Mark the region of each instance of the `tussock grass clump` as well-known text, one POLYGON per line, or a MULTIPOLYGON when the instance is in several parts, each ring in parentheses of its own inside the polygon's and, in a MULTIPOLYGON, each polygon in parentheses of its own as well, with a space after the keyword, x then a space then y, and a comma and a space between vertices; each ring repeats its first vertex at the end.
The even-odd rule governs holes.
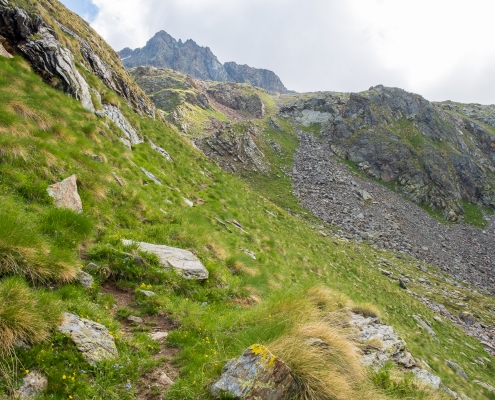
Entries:
POLYGON ((61 320, 61 314, 63 310, 62 303, 49 294, 41 292, 33 291, 20 277, 11 277, 0 281, 0 358, 4 358, 10 351, 15 342, 21 339, 29 343, 34 343, 42 341, 49 337, 51 329, 55 327, 61 320))
POLYGON ((354 305, 351 310, 355 313, 364 316, 362 317, 367 317, 380 318, 381 316, 380 310, 373 304, 369 303, 360 303, 362 304, 354 305))
POLYGON ((73 280, 77 274, 78 268, 73 259, 73 255, 64 249, 47 245, 41 236, 35 229, 33 222, 28 220, 17 208, 11 207, 5 202, 0 210, 0 241, 0 275, 17 275, 22 276, 34 282, 43 282, 51 280, 66 282, 73 280))
POLYGON ((292 374, 300 386, 298 399, 305 400, 325 400, 330 399, 353 400, 357 398, 357 389, 363 382, 365 374, 360 364, 358 352, 355 347, 337 328, 330 326, 324 322, 314 322, 298 326, 270 344, 268 348, 285 362, 291 368, 292 374))

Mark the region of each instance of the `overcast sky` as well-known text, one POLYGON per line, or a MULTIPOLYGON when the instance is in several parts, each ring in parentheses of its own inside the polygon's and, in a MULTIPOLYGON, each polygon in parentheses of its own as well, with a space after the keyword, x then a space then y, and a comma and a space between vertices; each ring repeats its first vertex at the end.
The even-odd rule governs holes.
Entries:
POLYGON ((164 30, 177 39, 193 39, 200 45, 209 47, 221 62, 232 61, 254 67, 270 69, 277 73, 287 88, 301 92, 323 90, 357 92, 378 84, 400 87, 436 101, 447 100, 495 104, 495 45, 494 0, 212 0, 61 0, 70 8, 82 16, 117 50, 141 47, 159 30, 164 30))

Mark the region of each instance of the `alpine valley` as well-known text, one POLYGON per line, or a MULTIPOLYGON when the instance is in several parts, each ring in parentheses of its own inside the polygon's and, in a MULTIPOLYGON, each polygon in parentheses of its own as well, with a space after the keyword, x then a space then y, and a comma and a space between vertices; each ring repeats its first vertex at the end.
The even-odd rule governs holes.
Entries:
POLYGON ((274 72, 231 62, 221 63, 209 48, 178 40, 161 30, 141 49, 114 51, 85 21, 55 0, 0 0, 0 399, 255 399, 268 400, 495 399, 495 106, 430 101, 417 94, 379 85, 359 93, 318 92, 298 93, 288 90, 274 72))

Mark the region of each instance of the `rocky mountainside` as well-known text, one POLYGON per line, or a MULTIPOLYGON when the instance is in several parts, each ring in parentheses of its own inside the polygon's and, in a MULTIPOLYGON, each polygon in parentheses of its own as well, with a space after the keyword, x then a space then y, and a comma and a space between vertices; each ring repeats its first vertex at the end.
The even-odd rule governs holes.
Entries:
POLYGON ((125 48, 119 52, 122 61, 127 68, 142 66, 150 66, 162 68, 170 68, 188 75, 196 79, 223 82, 231 82, 248 83, 272 92, 285 93, 288 91, 279 78, 274 72, 264 69, 253 68, 246 65, 239 65, 234 62, 228 62, 222 65, 209 48, 200 46, 190 39, 185 42, 178 41, 164 31, 160 31, 151 38, 144 47, 135 49, 125 48))
POLYGON ((453 112, 453 106, 446 104, 434 104, 419 96, 400 89, 378 86, 364 92, 348 94, 334 93, 319 93, 283 96, 280 100, 280 115, 290 118, 316 135, 333 153, 348 161, 370 178, 379 180, 416 203, 425 205, 434 210, 439 210, 448 221, 458 221, 464 211, 463 202, 475 203, 493 209, 495 205, 495 145, 495 129, 489 123, 474 119, 472 113, 453 112))
MULTIPOLYGON (((494 399, 495 387, 495 298, 490 294, 492 223, 484 231, 462 223, 473 222, 474 209, 481 215, 482 205, 462 202, 464 222, 446 226, 376 180, 372 181, 352 162, 336 154, 320 132, 326 121, 314 122, 315 110, 293 108, 294 102, 312 100, 314 93, 282 98, 245 83, 200 81, 168 68, 138 67, 127 73, 119 58, 83 20, 55 0, 0 0, 0 325, 0 399, 49 399, 168 400, 236 398, 269 400, 302 399, 321 400, 494 399), (152 96, 156 108, 133 78, 152 96)), ((444 113, 488 129, 483 121, 449 109, 444 113)), ((486 117, 475 104, 467 107, 475 116, 486 117)), ((339 107, 356 95, 340 95, 339 107)), ((372 109, 375 121, 389 114, 372 109)), ((341 116, 345 123, 360 118, 341 116)))

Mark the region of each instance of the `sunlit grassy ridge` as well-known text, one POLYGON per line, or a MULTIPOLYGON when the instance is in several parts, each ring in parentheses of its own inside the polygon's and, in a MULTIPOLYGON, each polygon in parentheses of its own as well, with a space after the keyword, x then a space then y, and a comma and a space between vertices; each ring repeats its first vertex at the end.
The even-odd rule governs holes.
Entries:
MULTIPOLYGON (((50 310, 43 332, 55 327, 61 308, 104 324, 115 336, 119 352, 118 359, 91 368, 86 364, 70 340, 57 333, 42 342, 46 335, 17 330, 18 335, 38 344, 28 350, 15 350, 20 363, 13 367, 18 381, 27 370, 39 369, 49 377, 48 396, 55 398, 98 398, 119 399, 134 398, 142 375, 164 362, 157 353, 160 347, 147 336, 148 327, 137 327, 131 334, 121 335, 121 317, 129 312, 116 306, 112 296, 99 294, 99 285, 106 279, 118 286, 136 291, 144 285, 158 294, 153 299, 138 295, 132 305, 133 313, 168 316, 178 321, 178 328, 169 334, 169 345, 181 349, 175 362, 180 376, 165 397, 172 399, 208 398, 208 388, 228 359, 238 356, 253 343, 272 345, 277 349, 293 336, 305 337, 299 323, 301 313, 311 317, 306 326, 312 333, 321 320, 308 295, 315 286, 332 289, 354 304, 372 303, 382 312, 383 320, 393 326, 406 341, 415 357, 426 360, 448 387, 476 398, 491 398, 480 387, 463 381, 451 373, 443 360, 449 359, 460 363, 469 375, 493 385, 495 372, 492 361, 483 366, 470 363, 480 355, 488 357, 478 342, 451 325, 433 322, 433 314, 415 299, 378 272, 380 257, 388 258, 399 269, 413 276, 420 274, 415 264, 367 247, 323 237, 301 219, 293 217, 249 187, 238 178, 223 172, 171 128, 159 121, 138 116, 114 95, 127 118, 144 136, 168 151, 175 161, 168 162, 145 142, 129 151, 118 139, 118 127, 86 111, 74 100, 42 83, 23 60, 17 57, 11 61, 0 57, 0 202, 3 215, 1 231, 12 233, 0 239, 0 261, 13 256, 17 263, 15 268, 2 267, 2 285, 19 284, 34 310, 43 307, 50 310), (146 267, 136 265, 128 255, 134 249, 122 247, 121 238, 171 245, 193 250, 210 271, 210 279, 203 283, 185 281, 172 272, 159 270, 155 258, 145 255, 146 267), (47 186, 76 173, 84 210, 82 216, 56 209, 46 192, 47 186), (91 260, 105 269, 97 278, 99 283, 92 291, 63 282, 91 260), (433 324, 440 342, 426 336, 411 317, 418 313, 433 324), (247 234, 232 226, 228 232, 215 218, 225 222, 234 219, 241 223, 247 234), (142 167, 156 176, 163 185, 152 183, 138 167, 142 167), (36 250, 32 260, 20 252, 21 247, 36 250), (192 209, 185 204, 183 197, 200 203, 192 209), (56 267, 57 263, 68 268, 69 276, 56 267), (123 187, 114 179, 114 173, 125 182, 123 187), (242 248, 255 252, 255 261, 242 248), (40 277, 29 274, 35 265, 40 277), (8 280, 11 275, 21 276, 16 281, 8 280), (25 277, 32 286, 26 287, 25 277)), ((401 398, 394 386, 351 371, 358 379, 354 390, 375 393, 377 397, 401 398)), ((483 304, 478 313, 485 323, 493 324, 493 298, 480 295, 470 300, 473 307, 483 304)), ((426 394, 412 386, 404 385, 408 398, 425 398, 426 394)), ((287 361, 298 372, 297 359, 291 361, 287 352, 287 361)), ((289 146, 295 147, 293 139, 280 137, 289 146)), ((300 372, 302 377, 309 373, 307 364, 300 372)), ((103 87, 94 78, 93 85, 103 91, 103 87)), ((7 326, 0 313, 1 330, 7 326)), ((439 281, 444 287, 453 289, 447 282, 439 281)))

